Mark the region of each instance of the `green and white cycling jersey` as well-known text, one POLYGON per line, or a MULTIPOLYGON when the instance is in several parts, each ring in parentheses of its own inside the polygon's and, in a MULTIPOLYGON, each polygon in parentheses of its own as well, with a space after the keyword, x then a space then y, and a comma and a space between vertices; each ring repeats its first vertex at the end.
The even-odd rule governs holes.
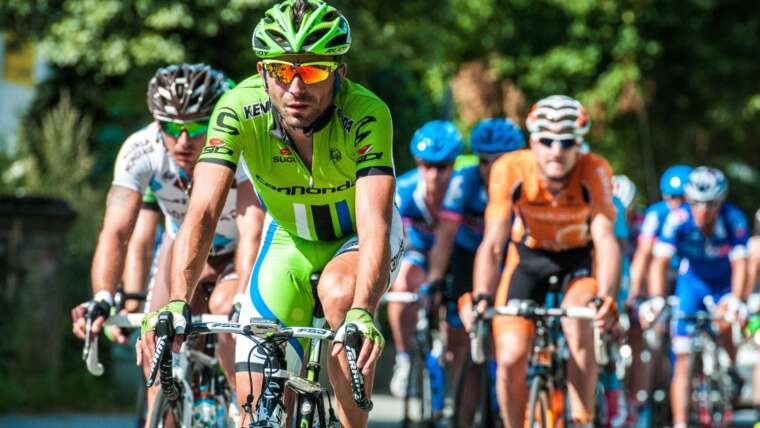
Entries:
POLYGON ((221 163, 235 169, 242 155, 250 173, 250 177, 265 208, 281 227, 303 239, 317 241, 330 241, 349 236, 356 232, 355 198, 355 185, 358 178, 370 175, 394 175, 392 149, 392 125, 390 113, 385 103, 366 88, 347 79, 343 80, 333 106, 318 119, 313 129, 312 171, 307 168, 296 152, 287 134, 282 128, 270 103, 262 80, 257 74, 247 79, 225 94, 217 104, 211 118, 207 142, 198 161, 221 163))
MULTIPOLYGON (((131 135, 124 143, 119 152, 114 170, 114 178, 112 184, 127 188, 143 194, 143 204, 158 206, 165 218, 165 228, 170 238, 175 238, 181 224, 187 211, 189 199, 190 177, 176 163, 170 152, 163 143, 157 122, 152 123, 131 135)), ((229 193, 216 228, 210 254, 215 255, 227 254, 235 250, 239 237, 235 220, 236 212, 236 191, 234 187, 229 193)), ((237 184, 248 179, 241 170, 236 173, 237 184)))

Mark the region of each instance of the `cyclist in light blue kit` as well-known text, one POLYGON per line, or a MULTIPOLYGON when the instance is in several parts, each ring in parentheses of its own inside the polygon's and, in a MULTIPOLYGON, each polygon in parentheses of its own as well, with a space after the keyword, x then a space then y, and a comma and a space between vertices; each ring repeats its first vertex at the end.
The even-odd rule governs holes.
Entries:
MULTIPOLYGON (((636 241, 636 249, 631 260, 629 293, 626 306, 631 317, 631 328, 628 335, 632 351, 633 360, 628 381, 628 395, 629 401, 628 410, 630 422, 638 420, 638 427, 648 427, 652 408, 649 406, 653 364, 657 350, 649 349, 644 339, 642 330, 638 320, 638 304, 647 294, 647 285, 654 244, 670 211, 678 208, 685 202, 684 187, 693 168, 686 165, 673 165, 665 170, 660 179, 659 184, 662 200, 651 205, 645 210, 644 219, 636 241)), ((678 258, 676 254, 671 260, 667 283, 672 285, 678 265, 678 258)), ((672 288, 669 284, 666 288, 669 293, 672 288)))
MULTIPOLYGON (((440 225, 443 217, 457 215, 444 210, 444 200, 454 168, 455 159, 462 153, 463 145, 462 136, 452 122, 435 120, 427 123, 417 130, 410 143, 410 150, 417 164, 416 168, 398 177, 396 189, 396 202, 407 232, 407 245, 398 276, 392 286, 392 291, 417 292, 426 280, 427 257, 435 239, 436 228, 440 225)), ((397 355, 393 376, 390 383, 390 391, 394 396, 403 397, 406 392, 410 368, 409 352, 412 344, 416 317, 416 305, 389 301, 387 309, 397 355)))
MULTIPOLYGON (((470 139, 471 150, 477 157, 477 162, 457 161, 444 202, 445 215, 436 229, 434 243, 428 255, 427 283, 444 290, 444 300, 446 307, 446 358, 451 370, 451 385, 459 385, 462 367, 469 348, 469 339, 462 322, 469 318, 469 310, 461 320, 457 312, 457 302, 460 297, 472 290, 472 280, 474 256, 483 237, 483 216, 488 200, 487 184, 491 166, 496 159, 505 153, 527 147, 521 130, 509 119, 495 118, 482 120, 472 129, 470 139)), ((456 426, 471 426, 477 394, 464 394, 462 398, 469 401, 456 403, 459 419, 456 426)), ((464 387, 466 391, 478 391, 477 376, 470 376, 464 387)))
MULTIPOLYGON (((728 183, 720 170, 707 167, 699 167, 692 172, 684 188, 688 203, 668 214, 655 244, 650 287, 652 299, 642 304, 641 313, 655 315, 664 307, 664 297, 666 293, 666 273, 672 257, 677 255, 682 260, 676 283, 675 294, 679 299, 678 312, 687 314, 706 309, 703 299, 710 295, 718 303, 717 310, 730 319, 745 311, 743 301, 747 288, 748 228, 746 217, 737 207, 724 201, 728 190, 728 183)), ((689 323, 678 321, 673 332, 672 349, 676 355, 673 379, 671 385, 671 405, 673 416, 674 428, 685 428, 687 423, 688 383, 688 365, 691 342, 689 323)))

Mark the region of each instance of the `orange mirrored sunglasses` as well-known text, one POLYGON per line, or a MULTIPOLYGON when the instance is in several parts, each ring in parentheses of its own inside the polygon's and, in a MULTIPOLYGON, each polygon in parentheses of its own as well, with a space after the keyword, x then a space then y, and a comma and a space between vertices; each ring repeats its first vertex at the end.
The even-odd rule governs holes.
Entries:
POLYGON ((267 73, 271 75, 280 82, 287 85, 290 84, 297 74, 306 85, 318 83, 327 79, 332 71, 338 67, 338 63, 333 61, 319 61, 300 63, 295 63, 278 60, 263 60, 261 62, 267 73))

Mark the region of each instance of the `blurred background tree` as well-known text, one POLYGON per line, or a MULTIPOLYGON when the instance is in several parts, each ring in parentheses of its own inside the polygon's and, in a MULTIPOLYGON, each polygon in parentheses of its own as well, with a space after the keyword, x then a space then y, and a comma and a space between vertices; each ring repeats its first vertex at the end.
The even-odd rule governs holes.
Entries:
MULTIPOLYGON (((592 149, 607 157, 617 172, 629 175, 639 186, 642 203, 657 199, 657 176, 671 163, 709 164, 723 168, 731 178, 731 196, 749 213, 757 208, 754 198, 760 155, 754 142, 760 135, 760 60, 756 54, 760 49, 760 3, 736 0, 688 0, 659 2, 652 0, 402 0, 332 1, 346 14, 352 27, 353 47, 347 58, 351 78, 369 87, 389 104, 394 119, 397 167, 403 171, 412 165, 407 148, 413 130, 429 119, 443 117, 457 121, 464 133, 479 119, 489 116, 509 116, 522 125, 528 107, 539 98, 558 92, 578 97, 591 113, 593 127, 588 139, 592 149)), ((39 44, 53 68, 50 78, 39 86, 23 136, 40 126, 35 120, 62 100, 61 93, 70 93, 72 104, 92 120, 92 135, 78 142, 90 149, 74 175, 101 195, 108 185, 116 152, 125 138, 150 120, 145 103, 145 87, 155 68, 174 62, 205 62, 223 70, 238 82, 254 72, 256 59, 249 46, 252 29, 272 0, 12 0, 0 3, 0 26, 39 44)), ((101 212, 90 209, 79 221, 99 226, 101 212)), ((42 152, 44 141, 30 140, 29 152, 42 152)), ((95 236, 88 234, 82 245, 92 250, 95 236)), ((0 177, 5 177, 12 162, 2 162, 0 177)), ((85 274, 89 255, 80 259, 85 274)), ((84 295, 85 283, 79 287, 77 298, 84 295)))

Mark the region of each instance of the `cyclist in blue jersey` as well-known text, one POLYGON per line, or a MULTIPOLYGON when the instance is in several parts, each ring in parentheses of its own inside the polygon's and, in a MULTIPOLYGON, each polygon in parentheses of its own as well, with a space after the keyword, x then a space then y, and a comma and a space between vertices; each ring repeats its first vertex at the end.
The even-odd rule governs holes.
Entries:
MULTIPOLYGON (((471 149, 478 158, 478 163, 455 168, 443 205, 445 213, 435 231, 435 241, 428 255, 427 280, 429 284, 437 284, 445 290, 447 359, 452 369, 452 385, 458 385, 462 367, 469 348, 469 338, 461 322, 469 316, 469 312, 462 320, 457 313, 457 300, 464 294, 472 290, 472 277, 474 257, 483 236, 483 214, 488 201, 487 185, 491 166, 496 159, 505 153, 527 147, 522 132, 510 119, 495 118, 482 120, 471 130, 470 143, 471 149), (450 271, 450 279, 446 281, 446 273, 450 271)), ((458 402, 460 419, 457 426, 471 426, 476 397, 472 393, 473 402, 458 402)), ((476 382, 476 376, 472 376, 471 381, 476 382)), ((471 385, 476 391, 477 385, 471 385)))
MULTIPOLYGON (((626 175, 616 175, 612 177, 613 191, 613 200, 616 210, 616 216, 614 228, 616 237, 620 245, 622 258, 621 263, 621 276, 620 287, 618 291, 618 305, 622 305, 627 297, 630 283, 630 260, 632 251, 629 240, 632 233, 631 223, 635 212, 635 199, 637 190, 635 185, 626 175)), ((606 410, 602 426, 612 428, 624 426, 627 416, 627 404, 622 389, 622 382, 617 376, 614 361, 600 369, 600 380, 604 388, 604 393, 606 404, 606 410)))
MULTIPOLYGON (((684 186, 693 168, 686 165, 674 165, 665 170, 660 179, 659 186, 662 200, 651 205, 645 211, 644 220, 636 242, 636 248, 631 260, 629 292, 626 306, 631 316, 631 328, 629 334, 629 343, 632 349, 633 360, 630 372, 636 374, 630 377, 628 386, 629 412, 633 419, 647 419, 650 410, 647 406, 652 377, 651 373, 654 350, 648 349, 643 337, 641 328, 638 321, 638 302, 647 295, 645 287, 652 258, 652 250, 666 217, 670 211, 681 206, 684 201, 684 186)), ((670 272, 674 272, 678 265, 677 256, 672 259, 670 272)), ((674 278, 674 273, 668 278, 674 278)))
MULTIPOLYGON (((748 229, 746 217, 737 207, 724 201, 728 190, 728 183, 720 170, 707 167, 699 167, 692 172, 684 188, 688 203, 668 214, 655 244, 650 287, 651 299, 642 305, 642 312, 656 315, 663 306, 666 293, 666 274, 671 258, 678 255, 682 260, 676 282, 675 295, 679 298, 678 311, 687 314, 706 309, 703 298, 710 296, 718 303, 717 310, 728 318, 739 316, 744 309, 743 299, 746 295, 748 255, 747 251, 748 229)), ((678 321, 673 332, 672 350, 675 354, 674 373, 671 385, 671 405, 673 416, 674 428, 685 428, 687 423, 688 383, 688 366, 690 346, 690 328, 688 322, 678 321)))
MULTIPOLYGON (((457 156, 462 153, 463 145, 461 134, 450 121, 433 120, 427 123, 417 130, 410 143, 410 148, 418 167, 398 177, 395 199, 407 233, 407 244, 397 279, 393 282, 392 291, 417 292, 426 279, 427 257, 435 238, 435 231, 442 217, 453 214, 446 213, 443 203, 457 156)), ((396 364, 390 386, 391 393, 399 398, 405 395, 410 368, 409 350, 412 342, 416 316, 415 305, 390 302, 387 309, 396 351, 396 364)))

